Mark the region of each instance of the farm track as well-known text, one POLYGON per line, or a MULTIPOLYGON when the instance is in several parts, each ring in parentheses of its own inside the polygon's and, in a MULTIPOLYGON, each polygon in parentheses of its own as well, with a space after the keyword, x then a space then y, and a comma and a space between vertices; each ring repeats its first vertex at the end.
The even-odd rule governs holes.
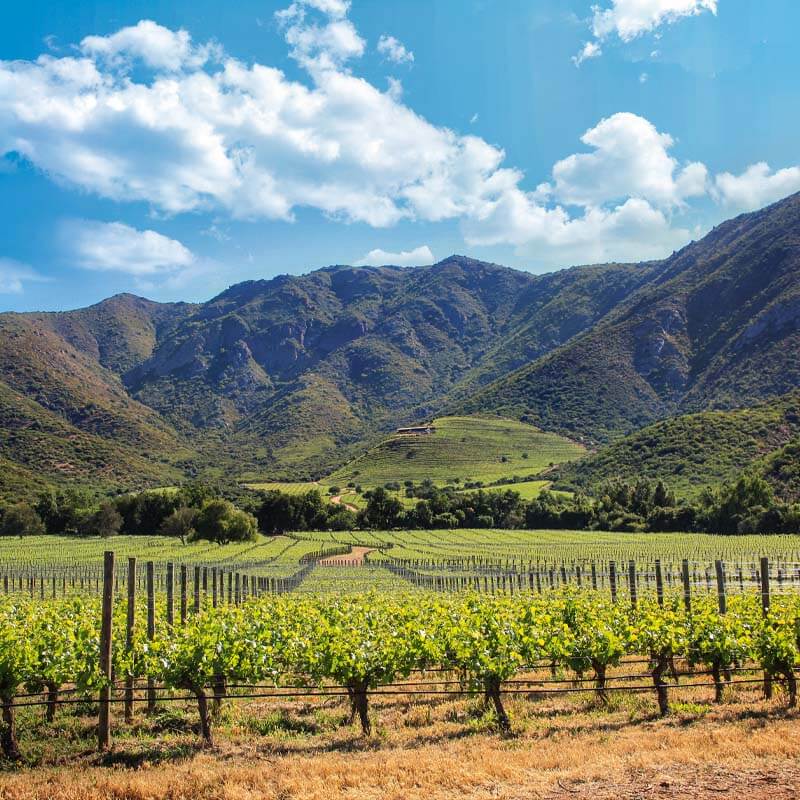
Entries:
POLYGON ((330 498, 330 502, 333 504, 342 506, 348 510, 354 513, 358 513, 358 508, 351 504, 343 502, 341 495, 335 495, 330 498))
POLYGON ((363 565, 367 554, 375 551, 375 548, 360 546, 353 546, 351 552, 333 556, 319 560, 319 566, 359 566, 363 565))

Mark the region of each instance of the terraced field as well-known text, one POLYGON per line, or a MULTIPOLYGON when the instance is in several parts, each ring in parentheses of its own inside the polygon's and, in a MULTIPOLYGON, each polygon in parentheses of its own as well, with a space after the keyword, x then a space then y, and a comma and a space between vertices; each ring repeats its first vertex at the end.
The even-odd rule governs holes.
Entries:
POLYGON ((328 477, 323 483, 344 486, 351 482, 367 487, 409 480, 419 483, 428 478, 440 485, 456 482, 479 481, 487 483, 516 475, 524 477, 536 475, 554 465, 579 458, 585 451, 581 445, 557 435, 543 432, 530 425, 506 419, 474 417, 446 417, 433 421, 434 433, 417 435, 395 434, 328 477))

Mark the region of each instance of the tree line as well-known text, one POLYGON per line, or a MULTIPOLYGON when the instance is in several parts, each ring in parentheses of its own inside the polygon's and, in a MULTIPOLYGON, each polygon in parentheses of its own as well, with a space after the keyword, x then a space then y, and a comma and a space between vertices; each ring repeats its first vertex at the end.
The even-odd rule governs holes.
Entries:
POLYGON ((0 508, 0 536, 22 536, 44 534, 111 537, 117 535, 165 535, 185 541, 208 540, 220 543, 255 540, 258 533, 258 521, 248 510, 239 507, 210 486, 198 483, 192 483, 179 488, 152 490, 99 500, 85 490, 71 488, 44 492, 32 503, 20 503, 0 508))
POLYGON ((659 532, 674 531, 737 534, 800 533, 800 505, 777 500, 769 483, 757 474, 745 473, 735 481, 713 489, 705 489, 695 501, 679 501, 663 482, 643 479, 632 483, 617 479, 605 481, 591 494, 543 491, 533 500, 525 500, 514 489, 462 491, 453 486, 437 487, 430 481, 405 486, 405 497, 415 501, 403 503, 398 495, 399 484, 363 491, 364 507, 357 512, 330 502, 317 491, 291 495, 275 490, 256 492, 230 492, 226 498, 220 490, 197 482, 172 490, 153 490, 96 501, 88 492, 74 489, 56 490, 41 494, 35 503, 0 506, 0 536, 24 536, 44 533, 82 536, 147 535, 161 534, 188 542, 202 539, 222 543, 254 540, 259 531, 267 535, 316 530, 497 528, 659 532))

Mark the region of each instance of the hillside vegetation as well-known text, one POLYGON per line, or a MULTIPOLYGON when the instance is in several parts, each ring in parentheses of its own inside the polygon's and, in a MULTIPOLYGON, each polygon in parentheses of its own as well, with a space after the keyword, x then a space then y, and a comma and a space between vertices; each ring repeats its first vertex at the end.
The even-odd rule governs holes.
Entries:
POLYGON ((367 487, 408 481, 419 483, 426 479, 438 484, 453 482, 469 483, 476 482, 488 483, 513 476, 535 475, 553 466, 579 457, 584 451, 581 446, 558 435, 543 432, 532 426, 511 420, 479 417, 444 417, 433 421, 434 433, 418 435, 395 434, 329 476, 326 482, 341 485, 357 483, 367 487))
POLYGON ((565 344, 485 388, 456 408, 468 411, 493 411, 508 416, 523 417, 544 428, 606 442, 670 415, 713 408, 736 408, 791 391, 800 384, 800 210, 799 193, 758 212, 743 215, 721 225, 656 266, 649 280, 619 303, 603 320, 565 344))
MULTIPOLYGON (((128 489, 189 479, 314 481, 330 474, 398 427, 436 416, 490 415, 519 420, 595 447, 679 414, 746 407, 797 389, 800 379, 800 194, 765 209, 733 219, 662 262, 583 266, 539 276, 457 255, 423 268, 333 266, 303 275, 244 282, 201 304, 158 303, 123 294, 84 309, 58 313, 0 314, 0 456, 43 481, 128 489)), ((499 475, 468 466, 475 480, 499 475)), ((529 475, 528 463, 512 465, 529 475)))
POLYGON ((590 488, 613 476, 634 482, 640 478, 662 480, 682 498, 693 499, 706 487, 733 480, 743 471, 753 467, 765 473, 779 495, 788 500, 797 495, 797 464, 792 457, 794 450, 783 447, 800 435, 800 392, 749 408, 730 411, 711 411, 674 417, 649 426, 580 460, 559 469, 558 484, 578 488, 590 488), (763 465, 760 460, 774 453, 763 465))

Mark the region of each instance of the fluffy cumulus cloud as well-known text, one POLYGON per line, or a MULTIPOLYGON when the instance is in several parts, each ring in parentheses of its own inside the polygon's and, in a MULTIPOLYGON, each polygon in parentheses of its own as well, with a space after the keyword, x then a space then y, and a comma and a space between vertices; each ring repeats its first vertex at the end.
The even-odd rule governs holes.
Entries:
POLYGON ((687 198, 704 194, 706 190, 707 171, 704 165, 694 162, 681 168, 668 151, 675 144, 669 134, 659 132, 650 121, 631 113, 616 113, 585 133, 581 139, 584 144, 593 148, 593 152, 574 154, 556 163, 553 169, 554 186, 553 191, 560 201, 571 205, 596 206, 630 197, 642 198, 660 209, 680 206, 687 198))
POLYGON ((33 281, 42 281, 47 279, 37 273, 27 265, 13 259, 0 257, 0 294, 21 294, 24 290, 24 284, 33 281))
MULTIPOLYGON (((194 42, 189 33, 144 21, 105 37, 87 36, 71 56, 42 55, 34 62, 0 61, 0 153, 26 160, 58 182, 119 202, 145 202, 159 215, 210 211, 217 219, 292 220, 299 208, 315 209, 330 218, 382 228, 406 220, 429 222, 458 220, 469 244, 512 244, 537 263, 555 266, 577 261, 658 256, 690 238, 678 220, 689 202, 710 190, 722 200, 745 192, 733 178, 712 179, 703 164, 678 162, 671 137, 640 116, 621 112, 602 121, 582 136, 583 149, 555 163, 549 180, 530 192, 521 171, 505 164, 505 152, 482 139, 432 124, 404 103, 400 83, 392 79, 384 91, 354 73, 354 65, 367 46, 348 17, 347 0, 296 0, 276 17, 291 54, 304 71, 304 79, 292 80, 275 67, 235 60, 215 45, 194 42)), ((183 267, 191 255, 182 245, 156 233, 115 226, 92 228, 95 256, 84 254, 82 264, 144 273, 183 267)), ((678 5, 652 0, 649 19, 662 22, 678 14, 678 5)), ((760 175, 763 197, 791 182, 783 172, 760 175)), ((635 7, 619 0, 612 7, 621 16, 635 7)), ((634 35, 630 22, 618 34, 634 35)))
POLYGON ((66 223, 62 232, 67 252, 76 265, 87 269, 119 271, 136 276, 149 276, 173 272, 181 268, 189 267, 194 261, 194 256, 182 243, 151 230, 141 231, 119 222, 106 223, 86 220, 76 220, 66 223))
POLYGON ((79 49, 85 56, 105 61, 118 67, 130 65, 138 59, 146 66, 155 69, 169 71, 177 71, 184 67, 200 67, 208 60, 220 54, 221 50, 212 43, 196 47, 192 44, 190 35, 184 30, 173 31, 148 20, 142 20, 135 26, 127 27, 109 36, 88 36, 81 41, 79 49))
POLYGON ((674 23, 683 18, 698 15, 706 12, 717 13, 718 0, 611 0, 611 7, 592 6, 593 13, 591 27, 594 40, 586 43, 581 53, 573 58, 577 66, 589 58, 596 57, 602 53, 600 43, 614 35, 624 42, 629 42, 664 25, 674 23))
POLYGON ((748 167, 740 176, 726 172, 717 176, 714 185, 715 193, 721 203, 727 208, 740 211, 752 211, 796 192, 800 192, 800 167, 796 166, 782 169, 773 172, 767 163, 761 162, 748 167))
POLYGON ((412 250, 397 252, 390 252, 380 249, 372 250, 356 262, 355 266, 382 266, 386 265, 399 266, 420 266, 433 264, 435 260, 432 251, 426 244, 412 250))
POLYGON ((414 54, 410 51, 397 39, 393 36, 383 34, 379 39, 377 46, 377 51, 387 59, 397 64, 410 63, 414 61, 414 54))
POLYGON ((489 245, 511 242, 523 253, 547 263, 560 259, 567 263, 578 261, 636 260, 659 256, 685 243, 690 237, 689 231, 674 223, 674 215, 685 207, 687 199, 707 193, 708 174, 704 164, 690 163, 682 166, 668 153, 674 141, 646 119, 630 113, 619 113, 603 120, 580 139, 592 151, 573 154, 557 162, 552 169, 552 182, 539 185, 535 192, 525 192, 518 186, 506 191, 489 213, 465 224, 465 234, 469 243, 489 245))

